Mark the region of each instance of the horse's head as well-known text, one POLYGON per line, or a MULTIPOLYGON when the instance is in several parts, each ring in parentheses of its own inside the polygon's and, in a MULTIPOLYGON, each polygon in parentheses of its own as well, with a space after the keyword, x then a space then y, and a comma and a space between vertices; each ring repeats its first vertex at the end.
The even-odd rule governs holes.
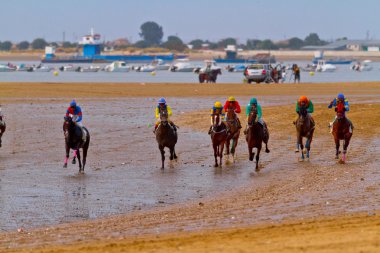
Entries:
POLYGON ((221 126, 223 122, 222 121, 221 114, 217 113, 213 115, 213 120, 212 118, 213 124, 213 129, 215 130, 220 126, 221 126))
POLYGON ((70 132, 70 130, 74 124, 73 121, 71 114, 70 116, 65 116, 64 118, 63 129, 65 137, 65 138, 69 138, 70 132))
POLYGON ((221 75, 222 73, 220 68, 212 70, 212 73, 216 76, 217 75, 221 75))
POLYGON ((340 120, 344 118, 345 118, 345 109, 346 111, 345 107, 344 102, 339 101, 337 104, 335 111, 336 111, 337 119, 340 120))
POLYGON ((299 113, 298 111, 299 117, 302 121, 303 120, 307 117, 308 111, 307 113, 307 108, 305 104, 301 104, 299 108, 299 113))
POLYGON ((248 123, 249 125, 253 125, 256 120, 258 112, 257 110, 257 106, 256 104, 252 104, 250 108, 250 112, 248 118, 248 123))
POLYGON ((166 125, 168 124, 168 111, 165 109, 160 109, 160 118, 161 124, 165 126, 166 125))
POLYGON ((231 107, 230 106, 227 110, 226 115, 228 120, 234 120, 235 118, 235 109, 231 107))

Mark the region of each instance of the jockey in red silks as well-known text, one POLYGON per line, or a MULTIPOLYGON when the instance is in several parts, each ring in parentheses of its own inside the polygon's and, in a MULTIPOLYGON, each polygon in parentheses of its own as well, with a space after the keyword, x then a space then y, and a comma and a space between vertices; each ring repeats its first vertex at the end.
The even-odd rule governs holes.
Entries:
MULTIPOLYGON (((343 103, 344 105, 344 115, 349 123, 350 125, 350 126, 349 130, 351 134, 353 129, 354 128, 352 122, 346 117, 345 112, 348 112, 349 110, 349 103, 347 98, 341 93, 337 95, 337 99, 336 97, 333 101, 332 100, 328 106, 329 110, 330 109, 333 107, 334 107, 336 111, 337 106, 339 103, 343 103)), ((335 116, 334 120, 329 124, 330 132, 331 134, 333 129, 332 127, 337 117, 335 116)))
POLYGON ((80 107, 81 106, 78 106, 75 100, 74 98, 67 109, 65 117, 71 117, 73 122, 78 126, 81 128, 82 134, 82 138, 85 143, 86 140, 86 130, 85 132, 83 128, 82 117, 82 111, 80 107))
MULTIPOLYGON (((241 108, 239 103, 233 96, 229 97, 225 103, 223 108, 226 113, 230 107, 231 108, 233 109, 235 113, 234 115, 234 119, 236 119, 238 128, 239 129, 243 128, 241 126, 241 124, 239 118, 238 119, 237 114, 241 113, 241 108)), ((229 119, 227 117, 227 112, 226 114, 226 120, 228 121, 229 119)))

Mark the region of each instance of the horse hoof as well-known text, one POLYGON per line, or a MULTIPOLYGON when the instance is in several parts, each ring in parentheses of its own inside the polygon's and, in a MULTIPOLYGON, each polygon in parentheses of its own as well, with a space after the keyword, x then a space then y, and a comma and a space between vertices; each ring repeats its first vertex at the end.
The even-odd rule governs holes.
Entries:
POLYGON ((72 160, 72 164, 76 164, 76 160, 74 160, 76 159, 72 160))
POLYGON ((335 159, 339 159, 339 156, 335 156, 335 159))
POLYGON ((268 149, 265 150, 266 153, 270 153, 270 150, 268 149))
POLYGON ((84 174, 84 170, 82 169, 80 169, 79 172, 80 174, 84 174))
POLYGON ((219 167, 218 164, 215 164, 214 166, 215 168, 219 167))
POLYGON ((341 159, 339 161, 340 164, 345 164, 345 161, 341 159))
POLYGON ((249 157, 249 160, 252 161, 253 161, 253 157, 249 157))
POLYGON ((168 158, 171 160, 173 160, 173 157, 171 156, 168 158))
POLYGON ((67 168, 67 164, 65 164, 64 163, 63 168, 67 168))
POLYGON ((259 166, 258 168, 257 166, 255 169, 256 172, 259 172, 260 170, 259 166))

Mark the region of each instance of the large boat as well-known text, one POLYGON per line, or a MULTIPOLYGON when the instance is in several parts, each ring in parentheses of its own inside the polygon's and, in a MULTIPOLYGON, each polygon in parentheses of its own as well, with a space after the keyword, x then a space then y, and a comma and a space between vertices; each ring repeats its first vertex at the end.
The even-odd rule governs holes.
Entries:
POLYGON ((319 59, 320 60, 324 60, 326 64, 334 64, 332 65, 340 64, 338 65, 345 64, 350 64, 355 60, 351 59, 338 58, 330 59, 324 59, 323 51, 317 51, 314 53, 314 57, 312 61, 313 64, 318 64, 319 59))
POLYGON ((98 34, 94 34, 93 29, 90 35, 83 36, 81 41, 79 43, 83 48, 83 55, 63 56, 57 56, 55 51, 55 47, 49 46, 45 48, 45 56, 40 60, 44 63, 101 63, 119 61, 124 61, 128 63, 149 63, 155 60, 161 59, 166 62, 171 62, 177 59, 181 59, 189 57, 186 55, 176 55, 172 53, 168 54, 147 54, 139 55, 135 54, 127 55, 107 55, 101 54, 101 36, 98 34))
POLYGON ((276 60, 274 56, 269 54, 270 53, 263 53, 257 54, 251 57, 245 58, 239 57, 237 53, 238 50, 237 50, 235 45, 228 45, 225 49, 226 54, 225 58, 213 58, 216 63, 237 64, 259 63, 266 64, 276 63, 276 60))

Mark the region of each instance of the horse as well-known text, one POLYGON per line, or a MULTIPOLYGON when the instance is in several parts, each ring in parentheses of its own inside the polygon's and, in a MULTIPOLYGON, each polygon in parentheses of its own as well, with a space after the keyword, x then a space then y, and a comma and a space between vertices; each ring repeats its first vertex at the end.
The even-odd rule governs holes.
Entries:
POLYGON ((345 163, 346 159, 347 148, 350 142, 350 140, 352 136, 352 130, 350 133, 350 129, 351 125, 350 123, 345 116, 345 110, 344 103, 338 103, 336 109, 336 114, 337 118, 334 123, 332 127, 333 127, 332 134, 333 135, 336 147, 336 154, 335 159, 339 159, 340 150, 339 152, 340 144, 340 140, 343 140, 343 153, 342 157, 340 161, 341 163, 345 163))
POLYGON ((4 117, 0 116, 0 147, 2 146, 2 142, 1 138, 2 140, 2 135, 3 135, 6 129, 6 124, 3 120, 3 118, 4 117))
POLYGON ((69 153, 70 149, 74 150, 74 156, 72 161, 72 165, 76 163, 76 157, 78 157, 79 165, 79 173, 84 173, 84 170, 86 162, 87 154, 90 142, 90 135, 88 130, 84 126, 82 130, 86 132, 86 140, 84 141, 82 137, 82 131, 80 127, 76 125, 71 116, 65 116, 64 119, 63 128, 65 140, 65 145, 66 155, 63 167, 67 169, 67 164, 69 157, 69 153), (80 154, 80 149, 83 149, 83 168, 82 165, 80 154))
POLYGON ((219 114, 215 114, 212 119, 212 123, 213 123, 211 131, 211 139, 213 147, 215 160, 215 164, 214 167, 218 167, 218 166, 222 167, 223 150, 228 136, 227 131, 226 125, 222 122, 221 115, 219 114), (218 164, 218 159, 217 161, 218 155, 220 160, 219 165, 218 164))
POLYGON ((269 134, 268 132, 265 136, 263 126, 256 120, 257 116, 257 107, 253 104, 250 113, 248 117, 248 127, 246 136, 246 140, 248 145, 249 159, 251 161, 253 161, 255 154, 253 151, 253 147, 257 149, 256 160, 256 166, 254 170, 259 171, 258 163, 259 163, 260 152, 262 148, 262 143, 264 142, 266 146, 265 152, 268 153, 271 151, 268 148, 269 134))
POLYGON ((208 73, 199 73, 199 82, 202 83, 206 82, 209 83, 216 83, 217 77, 217 76, 222 74, 221 69, 213 69, 208 73))
POLYGON ((298 115, 299 115, 295 123, 297 134, 297 149, 301 147, 301 156, 302 162, 305 158, 305 153, 308 160, 310 157, 310 149, 314 131, 316 126, 312 124, 312 120, 310 115, 308 115, 307 109, 305 106, 301 106, 299 110, 298 115), (304 149, 303 140, 304 136, 306 138, 305 149, 304 151, 304 149))
POLYGON ((165 147, 169 148, 170 152, 170 160, 177 159, 177 156, 175 152, 175 146, 177 142, 178 138, 177 134, 173 127, 169 124, 168 119, 168 114, 167 110, 161 110, 160 113, 160 123, 157 128, 155 132, 156 138, 158 145, 158 147, 161 153, 162 162, 162 166, 161 169, 164 169, 165 152, 164 149, 165 147))
POLYGON ((227 137, 226 142, 226 148, 227 160, 229 160, 229 155, 231 151, 233 161, 234 162, 235 162, 236 154, 236 149, 238 142, 240 134, 240 130, 238 127, 238 123, 236 114, 233 108, 228 108, 227 111, 227 121, 226 121, 229 127, 230 131, 230 132, 227 137), (231 150, 230 149, 230 143, 232 139, 232 141, 231 150))

